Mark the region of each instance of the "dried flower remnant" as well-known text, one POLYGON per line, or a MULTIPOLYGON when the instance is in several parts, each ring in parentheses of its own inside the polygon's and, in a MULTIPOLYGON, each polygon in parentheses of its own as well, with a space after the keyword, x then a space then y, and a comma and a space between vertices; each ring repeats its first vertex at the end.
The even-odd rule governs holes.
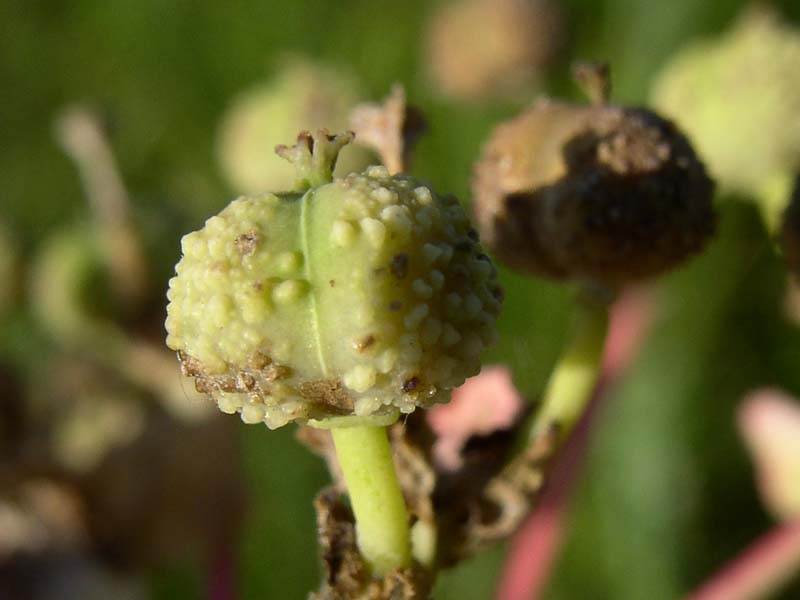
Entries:
MULTIPOLYGON (((286 61, 271 80, 248 89, 235 98, 222 119, 218 137, 218 156, 224 175, 233 189, 240 193, 248 193, 290 189, 295 172, 291 165, 274 154, 273 150, 276 145, 294 137, 298 131, 324 128, 339 130, 347 126, 349 113, 359 100, 359 85, 355 77, 343 70, 296 57, 286 61)), ((352 145, 342 150, 338 164, 338 173, 343 175, 369 165, 369 153, 363 148, 352 145)))
POLYGON ((440 92, 455 99, 471 101, 500 96, 516 90, 536 79, 542 69, 550 63, 562 44, 563 33, 562 18, 558 5, 548 0, 458 0, 447 3, 432 15, 427 35, 427 54, 431 78, 440 92))
POLYGON ((401 84, 395 84, 389 95, 382 104, 364 103, 355 107, 351 113, 350 124, 358 143, 375 150, 388 170, 390 174, 408 172, 411 152, 414 145, 428 127, 420 110, 407 104, 405 92, 401 84))
POLYGON ((728 31, 717 37, 696 41, 682 50, 670 61, 657 78, 652 91, 652 103, 665 114, 676 120, 690 137, 724 191, 759 196, 774 178, 794 173, 800 164, 800 73, 797 66, 800 62, 800 31, 763 4, 748 8, 728 31))
POLYGON ((478 371, 480 351, 494 339, 494 321, 501 305, 494 270, 471 235, 469 221, 455 198, 440 195, 406 174, 391 176, 384 167, 369 167, 365 172, 311 186, 314 162, 333 161, 339 148, 350 141, 350 136, 303 135, 295 147, 278 149, 298 166, 300 191, 238 198, 200 230, 183 237, 183 257, 170 284, 167 325, 169 346, 180 354, 185 373, 195 378, 198 388, 212 395, 223 412, 239 412, 244 421, 278 427, 292 421, 320 420, 349 416, 394 420, 399 414, 449 399, 449 391, 478 371), (259 241, 242 253, 242 235, 259 241))
POLYGON ((784 214, 782 230, 782 240, 785 257, 790 269, 794 274, 796 278, 800 279, 800 178, 798 178, 795 185, 794 193, 784 214))
POLYGON ((410 568, 396 570, 380 581, 372 579, 369 568, 360 555, 356 543, 356 526, 352 512, 343 502, 337 488, 328 488, 317 495, 314 504, 323 557, 324 579, 321 589, 309 595, 309 600, 341 600, 347 598, 362 598, 372 600, 413 600, 430 598, 431 574, 415 565, 410 568))
POLYGON ((596 103, 582 106, 542 97, 519 116, 497 127, 484 148, 483 156, 476 166, 473 187, 475 198, 474 210, 484 239, 497 256, 519 270, 559 279, 589 280, 612 286, 655 275, 671 268, 702 249, 714 230, 715 216, 711 205, 713 184, 687 139, 673 124, 649 110, 611 105, 605 101, 608 85, 599 74, 603 69, 584 66, 579 72, 596 103))

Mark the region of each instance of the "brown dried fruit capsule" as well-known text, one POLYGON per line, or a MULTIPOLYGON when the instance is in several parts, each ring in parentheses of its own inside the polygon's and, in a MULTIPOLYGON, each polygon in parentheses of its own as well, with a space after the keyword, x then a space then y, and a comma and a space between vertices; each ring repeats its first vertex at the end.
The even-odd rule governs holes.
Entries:
POLYGON ((476 215, 483 239, 499 257, 514 268, 559 279, 587 279, 610 285, 648 277, 673 267, 701 249, 714 230, 715 218, 711 203, 714 184, 684 135, 670 122, 648 110, 603 104, 581 105, 541 98, 519 116, 497 127, 476 166, 473 187, 476 215))
POLYGON ((782 229, 782 239, 786 260, 790 268, 796 275, 800 277, 800 177, 798 177, 793 195, 785 213, 784 221, 782 229))

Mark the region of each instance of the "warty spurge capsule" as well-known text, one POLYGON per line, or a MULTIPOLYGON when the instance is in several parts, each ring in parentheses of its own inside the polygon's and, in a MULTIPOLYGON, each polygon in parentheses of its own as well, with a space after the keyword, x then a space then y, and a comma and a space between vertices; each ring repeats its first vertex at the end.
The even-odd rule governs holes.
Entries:
POLYGON ((478 371, 480 351, 493 341, 501 296, 492 264, 482 251, 476 233, 455 197, 440 195, 408 175, 390 176, 384 167, 370 167, 361 173, 333 180, 331 174, 339 149, 352 140, 352 134, 329 136, 322 130, 316 137, 303 132, 294 148, 279 147, 277 152, 295 164, 297 178, 294 191, 239 198, 182 241, 183 254, 168 291, 167 345, 178 352, 185 372, 195 378, 198 389, 211 395, 224 413, 240 412, 245 423, 265 422, 272 429, 293 421, 319 421, 354 416, 379 425, 392 422, 402 413, 449 399, 450 390, 478 371))
POLYGON ((475 169, 473 188, 475 199, 474 209, 483 238, 496 255, 514 268, 554 278, 588 280, 611 286, 654 275, 670 268, 701 249, 714 230, 715 219, 711 204, 713 184, 686 138, 670 122, 645 109, 616 106, 605 103, 605 90, 599 89, 595 104, 583 105, 542 98, 517 117, 495 128, 475 169))

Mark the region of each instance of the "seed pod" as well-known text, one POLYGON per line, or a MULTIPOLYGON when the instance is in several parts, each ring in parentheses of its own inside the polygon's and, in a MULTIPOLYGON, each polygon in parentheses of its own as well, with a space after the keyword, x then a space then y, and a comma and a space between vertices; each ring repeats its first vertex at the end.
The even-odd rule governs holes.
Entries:
MULTIPOLYGON (((349 113, 359 100, 358 82, 347 73, 334 68, 299 59, 293 59, 286 63, 273 80, 247 90, 235 99, 223 118, 219 133, 218 154, 223 173, 234 190, 243 193, 290 189, 294 176, 293 167, 272 153, 276 145, 294 137, 297 131, 324 128, 339 130, 347 126, 349 113)), ((351 146, 342 150, 339 166, 342 175, 369 165, 369 152, 357 146, 351 146)))
POLYGON ((701 155, 707 160, 710 171, 725 191, 754 195, 773 177, 795 172, 800 162, 800 32, 763 5, 748 9, 733 27, 721 36, 692 43, 677 54, 657 77, 652 94, 653 105, 678 122, 691 137, 701 155))
POLYGON ((782 230, 782 239, 786 260, 791 270, 800 278, 800 177, 798 177, 793 195, 789 205, 785 212, 782 230))
POLYGON ((468 219, 455 197, 439 195, 408 175, 390 175, 384 167, 371 167, 362 173, 330 180, 338 149, 351 140, 349 135, 330 137, 321 131, 316 137, 301 133, 296 147, 278 149, 297 169, 296 191, 238 198, 202 228, 182 238, 183 255, 168 291, 167 345, 179 353, 184 371, 196 379, 197 389, 211 394, 223 412, 239 412, 246 423, 264 422, 272 429, 292 421, 321 420, 343 416, 370 417, 388 423, 418 407, 449 400, 449 391, 478 371, 480 350, 493 341, 501 294, 492 265, 482 251, 468 219))
POLYGON ((475 169, 473 185, 475 213, 483 236, 496 255, 516 269, 559 279, 587 279, 610 285, 651 276, 670 268, 701 249, 713 231, 715 220, 711 203, 713 184, 685 137, 670 122, 645 109, 613 106, 608 104, 580 105, 541 98, 519 116, 495 128, 475 169))
POLYGON ((443 94, 461 100, 477 100, 513 91, 529 83, 553 58, 562 43, 563 32, 562 19, 558 5, 548 0, 461 0, 447 3, 433 15, 427 35, 428 62, 433 82, 443 94))

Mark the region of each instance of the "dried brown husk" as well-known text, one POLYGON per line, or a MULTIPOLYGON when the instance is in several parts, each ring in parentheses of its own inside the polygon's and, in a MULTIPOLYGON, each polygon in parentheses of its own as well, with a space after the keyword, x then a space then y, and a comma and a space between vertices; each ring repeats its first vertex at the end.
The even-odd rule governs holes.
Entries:
POLYGON ((340 490, 334 485, 319 493, 314 502, 317 518, 319 540, 321 548, 324 572, 323 582, 320 590, 309 595, 309 600, 425 600, 429 598, 433 579, 429 573, 415 564, 408 568, 397 569, 380 578, 373 578, 357 549, 354 517, 351 510, 343 501, 340 490))
MULTIPOLYGON (((416 412, 389 428, 399 482, 414 523, 422 521, 437 531, 435 568, 451 567, 513 534, 533 508, 544 483, 556 449, 557 430, 546 430, 523 452, 509 460, 517 429, 525 421, 522 413, 510 428, 471 437, 462 451, 463 464, 455 471, 443 470, 434 462, 432 449, 436 440, 422 413, 416 412)), ((346 488, 343 481, 329 433, 304 426, 298 433, 299 440, 327 461, 334 484, 319 494, 316 500, 319 539, 326 578, 322 589, 314 599, 407 597, 376 595, 390 590, 419 593, 430 583, 431 571, 415 563, 415 568, 398 571, 384 580, 372 580, 357 550, 352 512, 341 501, 346 488)))
POLYGON ((715 229, 716 220, 712 205, 713 183, 685 136, 670 122, 647 109, 619 107, 605 104, 583 105, 540 99, 522 114, 496 128, 476 166, 473 187, 475 199, 474 209, 483 238, 500 259, 520 270, 557 279, 582 279, 613 285, 652 276, 672 268, 703 248, 715 229))

